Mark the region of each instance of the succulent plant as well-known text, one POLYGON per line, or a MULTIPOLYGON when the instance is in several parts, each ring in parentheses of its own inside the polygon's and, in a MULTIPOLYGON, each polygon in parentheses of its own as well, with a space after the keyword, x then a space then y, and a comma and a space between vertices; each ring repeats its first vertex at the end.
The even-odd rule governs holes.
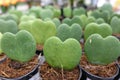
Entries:
POLYGON ((85 15, 86 14, 86 10, 82 7, 78 8, 75 8, 73 11, 73 16, 79 16, 84 14, 85 15))
POLYGON ((110 13, 107 11, 102 11, 102 12, 98 10, 94 10, 91 14, 91 16, 95 17, 96 19, 101 18, 102 18, 106 21, 105 22, 109 23, 110 17, 110 13))
POLYGON ((85 28, 87 24, 94 22, 95 22, 95 18, 91 16, 88 16, 88 17, 85 15, 81 15, 80 18, 82 22, 82 26, 83 24, 82 28, 84 29, 85 28))
POLYGON ((113 12, 112 5, 109 3, 105 3, 105 5, 104 3, 102 7, 100 7, 101 12, 102 11, 106 11, 106 10, 110 12, 113 12))
POLYGON ((0 54, 2 54, 1 43, 2 33, 0 33, 0 54))
POLYGON ((72 15, 72 9, 69 7, 64 7, 63 9, 63 13, 65 17, 69 17, 69 19, 72 15))
POLYGON ((23 14, 22 11, 16 10, 9 10, 8 14, 9 13, 10 14, 14 14, 15 15, 20 19, 23 14))
POLYGON ((33 20, 37 18, 36 17, 31 15, 27 16, 29 15, 23 15, 22 17, 21 15, 20 22, 23 21, 33 20))
POLYGON ((43 45, 45 43, 46 39, 47 39, 52 36, 55 36, 56 34, 56 30, 57 32, 55 24, 51 21, 43 21, 39 19, 36 19, 32 21, 22 22, 20 23, 19 26, 20 29, 29 31, 31 33, 35 39, 37 44, 43 45))
POLYGON ((64 41, 69 38, 73 38, 79 41, 80 41, 82 34, 82 29, 80 25, 75 23, 74 24, 70 26, 66 24, 62 24, 58 27, 57 32, 57 37, 58 37, 63 41, 64 41))
POLYGON ((54 14, 53 17, 56 18, 60 18, 61 14, 61 13, 60 9, 55 9, 53 10, 54 14))
POLYGON ((54 14, 52 11, 53 10, 47 9, 43 9, 45 10, 41 10, 40 16, 42 20, 43 18, 43 20, 47 18, 53 18, 54 14))
POLYGON ((12 20, 16 22, 17 23, 19 23, 19 20, 17 16, 13 14, 3 14, 5 15, 1 15, 0 18, 1 19, 8 21, 6 20, 12 20))
POLYGON ((28 31, 22 30, 21 31, 17 32, 19 33, 13 34, 9 32, 4 33, 2 38, 1 41, 1 47, 3 51, 10 59, 22 62, 26 62, 32 59, 35 54, 36 48, 36 43, 33 37, 28 31))
POLYGON ((87 25, 85 29, 84 34, 85 40, 91 35, 97 33, 101 35, 102 37, 106 37, 107 36, 112 35, 112 29, 109 24, 105 23, 99 24, 95 23, 91 23, 87 25))
POLYGON ((36 6, 34 6, 30 8, 29 11, 29 15, 35 15, 35 17, 40 18, 40 13, 42 9, 43 8, 36 6))
POLYGON ((80 25, 82 28, 83 26, 83 25, 82 21, 79 16, 76 16, 71 19, 69 18, 65 18, 62 22, 63 23, 65 23, 69 25, 70 26, 74 23, 76 23, 80 25))
POLYGON ((61 68, 66 70, 70 70, 77 66, 79 63, 81 57, 82 51, 81 52, 81 47, 78 41, 72 38, 68 39, 63 42, 57 37, 52 37, 50 38, 46 41, 43 49, 45 58, 49 65, 51 65, 53 67, 61 68))
POLYGON ((112 36, 108 36, 104 38, 100 35, 98 34, 93 34, 86 40, 85 44, 85 48, 84 46, 85 50, 85 54, 87 58, 90 63, 95 64, 105 65, 110 63, 114 61, 118 58, 119 55, 120 57, 120 43, 118 39, 116 37, 112 36))
POLYGON ((98 24, 106 23, 105 22, 103 18, 98 18, 98 20, 97 18, 95 22, 98 24))
POLYGON ((113 32, 113 34, 119 34, 120 32, 120 18, 119 18, 115 16, 111 19, 111 20, 110 24, 112 28, 113 32))
POLYGON ((12 20, 5 21, 5 20, 0 19, 0 32, 2 33, 9 32, 16 33, 18 31, 18 27, 16 22, 12 20))

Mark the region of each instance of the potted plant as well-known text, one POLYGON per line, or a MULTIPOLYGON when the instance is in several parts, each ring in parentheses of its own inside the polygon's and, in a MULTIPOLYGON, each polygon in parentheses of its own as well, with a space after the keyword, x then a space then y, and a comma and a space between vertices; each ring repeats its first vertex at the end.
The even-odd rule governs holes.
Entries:
POLYGON ((118 39, 116 37, 112 36, 108 36, 104 38, 101 35, 97 34, 93 34, 89 37, 88 38, 87 40, 86 40, 84 48, 85 48, 85 52, 81 59, 80 63, 81 67, 86 74, 86 76, 93 80, 118 80, 114 78, 116 78, 116 75, 117 77, 119 73, 119 69, 117 65, 116 64, 116 60, 120 54, 120 43, 118 39))
POLYGON ((91 23, 87 25, 84 31, 84 38, 86 41, 88 37, 93 34, 96 33, 100 34, 102 37, 106 37, 107 36, 112 35, 112 29, 110 25, 106 23, 99 24, 95 23, 91 23))
POLYGON ((51 21, 43 21, 39 19, 37 19, 30 21, 22 22, 19 24, 19 28, 22 30, 26 30, 30 32, 33 36, 35 38, 36 42, 37 45, 36 50, 42 51, 43 49, 44 44, 47 39, 52 36, 55 36, 56 34, 56 28, 55 24, 51 21))
POLYGON ((113 33, 113 36, 116 36, 119 40, 120 38, 120 24, 119 26, 120 22, 120 19, 116 16, 114 16, 111 20, 110 24, 113 31, 112 35, 113 33))
MULTIPOLYGON (((1 47, 3 51, 7 56, 8 57, 5 61, 0 64, 0 79, 5 80, 27 80, 32 78, 38 71, 38 67, 39 67, 38 63, 38 59, 36 55, 35 56, 36 47, 36 43, 33 37, 28 31, 22 30, 21 31, 17 32, 19 33, 13 34, 9 32, 4 33, 2 38, 1 41, 1 47)), ((35 79, 38 80, 40 79, 35 79)))
POLYGON ((17 33, 18 29, 17 23, 16 22, 12 20, 8 20, 6 21, 2 19, 0 19, 0 31, 2 34, 6 32, 17 33))
POLYGON ((1 43, 2 33, 0 33, 0 63, 2 63, 6 58, 6 57, 3 53, 1 47, 1 43))
POLYGON ((81 47, 79 43, 76 39, 70 38, 65 40, 64 42, 62 41, 57 37, 51 37, 48 39, 47 40, 44 45, 44 50, 43 48, 44 55, 46 62, 43 63, 40 68, 40 72, 43 80, 44 79, 49 80, 47 79, 53 80, 57 79, 64 80, 64 79, 69 80, 80 80, 81 77, 80 76, 82 73, 79 67, 77 67, 79 63, 81 56, 82 52, 81 47))
POLYGON ((70 26, 66 24, 61 24, 57 29, 57 37, 58 37, 63 41, 64 41, 69 38, 73 38, 79 41, 80 41, 82 34, 82 29, 80 25, 76 23, 74 23, 74 24, 70 26))

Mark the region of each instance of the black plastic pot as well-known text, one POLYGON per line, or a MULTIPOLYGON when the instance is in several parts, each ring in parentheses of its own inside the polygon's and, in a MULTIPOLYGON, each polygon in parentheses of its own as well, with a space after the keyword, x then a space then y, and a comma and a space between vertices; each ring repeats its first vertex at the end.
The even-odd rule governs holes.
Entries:
POLYGON ((4 57, 1 59, 0 58, 0 63, 1 63, 6 60, 7 57, 6 56, 4 57))
POLYGON ((25 75, 22 76, 17 78, 9 78, 1 77, 0 75, 0 80, 28 80, 32 78, 34 78, 31 80, 40 80, 40 79, 39 75, 37 75, 38 77, 36 79, 36 74, 38 73, 39 69, 38 71, 39 67, 39 65, 37 65, 33 70, 25 75))
POLYGON ((115 78, 120 79, 120 65, 118 61, 120 60, 120 58, 119 56, 116 62, 119 68, 119 75, 115 78))
POLYGON ((82 69, 84 73, 84 77, 85 76, 91 80, 118 80, 118 76, 120 76, 119 73, 119 68, 117 64, 117 71, 115 75, 111 77, 105 78, 94 75, 82 68, 80 69, 82 69))
POLYGON ((40 53, 42 57, 43 55, 43 50, 36 50, 36 54, 39 55, 40 53))

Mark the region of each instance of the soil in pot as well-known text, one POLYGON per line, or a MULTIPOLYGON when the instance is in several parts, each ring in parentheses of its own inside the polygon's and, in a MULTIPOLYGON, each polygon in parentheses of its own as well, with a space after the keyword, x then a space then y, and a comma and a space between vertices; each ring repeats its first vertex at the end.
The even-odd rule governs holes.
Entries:
POLYGON ((0 76, 7 78, 17 78, 22 76, 32 71, 38 64, 38 58, 37 57, 39 56, 35 56, 34 58, 33 56, 33 59, 26 63, 20 63, 12 60, 8 58, 2 63, 0 65, 0 76))
POLYGON ((120 34, 111 34, 114 36, 120 40, 120 34))
POLYGON ((41 64, 40 71, 40 75, 42 78, 42 80, 78 80, 79 78, 80 72, 79 67, 77 67, 73 70, 69 71, 65 71, 60 69, 50 67, 46 62, 42 65, 41 64))
POLYGON ((82 55, 80 63, 81 67, 88 72, 94 75, 101 77, 106 78, 114 76, 117 72, 117 70, 118 70, 115 62, 114 62, 110 64, 102 66, 104 65, 96 65, 89 63, 85 55, 82 55))

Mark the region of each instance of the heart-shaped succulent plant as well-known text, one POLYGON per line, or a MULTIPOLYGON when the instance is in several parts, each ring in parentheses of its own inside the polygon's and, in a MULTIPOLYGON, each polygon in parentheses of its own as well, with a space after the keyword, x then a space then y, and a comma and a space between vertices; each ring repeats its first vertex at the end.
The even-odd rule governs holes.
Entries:
POLYGON ((8 14, 9 13, 10 14, 14 14, 15 15, 20 19, 23 14, 22 11, 16 10, 9 10, 8 14))
POLYGON ((65 23, 69 25, 70 26, 74 23, 76 23, 80 25, 82 28, 83 26, 82 21, 79 16, 76 16, 71 19, 69 18, 65 18, 62 22, 63 23, 65 23))
POLYGON ((87 17, 86 15, 82 15, 81 14, 80 19, 82 22, 82 26, 83 24, 82 28, 84 29, 86 26, 86 25, 90 23, 95 22, 95 18, 91 16, 89 16, 87 17))
POLYGON ((84 36, 85 40, 91 35, 97 33, 101 35, 102 37, 106 37, 107 36, 112 35, 112 28, 110 27, 111 26, 106 23, 99 24, 95 23, 91 23, 87 25, 84 32, 84 36))
POLYGON ((35 55, 36 47, 36 43, 33 37, 28 31, 22 30, 20 31, 16 34, 13 34, 9 32, 7 32, 4 34, 3 35, 1 41, 1 47, 3 51, 10 59, 22 62, 26 62, 30 60, 31 60, 31 58, 35 55))
POLYGON ((19 23, 19 19, 16 15, 12 14, 3 14, 5 15, 1 15, 0 18, 1 19, 8 21, 6 20, 12 20, 16 22, 17 23, 19 23))
POLYGON ((79 64, 80 58, 81 58, 82 50, 81 52, 81 47, 78 41, 72 38, 68 39, 63 42, 57 37, 52 37, 50 38, 45 42, 44 49, 43 48, 45 58, 48 63, 53 67, 62 68, 68 70, 72 69, 79 64))
POLYGON ((41 10, 40 16, 42 20, 43 18, 43 20, 47 18, 53 18, 54 14, 52 11, 53 10, 48 9, 45 9, 41 10))
POLYGON ((73 38, 79 41, 80 41, 82 34, 82 29, 80 25, 75 23, 71 26, 70 26, 66 24, 62 24, 58 27, 57 32, 57 37, 58 37, 63 41, 64 41, 69 38, 73 38))
POLYGON ((94 64, 96 64, 105 65, 110 63, 114 61, 118 58, 119 55, 120 57, 120 43, 118 39, 116 37, 112 36, 108 36, 104 38, 100 35, 98 34, 94 34, 90 36, 85 43, 85 54, 87 57, 88 61, 94 64))
POLYGON ((29 15, 33 15, 38 18, 40 18, 40 13, 42 9, 41 7, 37 6, 32 6, 29 10, 29 15))
POLYGON ((37 44, 42 45, 43 45, 46 40, 47 39, 52 36, 55 36, 56 34, 56 30, 57 32, 55 24, 51 21, 43 21, 39 19, 34 19, 36 20, 25 22, 21 22, 19 26, 20 29, 29 31, 31 33, 35 39, 37 44))
POLYGON ((2 33, 0 33, 0 55, 2 53, 1 44, 2 33))
POLYGON ((98 10, 96 10, 92 12, 91 15, 92 16, 96 18, 96 19, 101 18, 102 18, 106 21, 105 22, 109 23, 110 18, 110 14, 109 11, 102 11, 102 12, 98 10))
POLYGON ((23 21, 33 20, 37 18, 36 17, 32 15, 26 16, 28 15, 23 15, 22 17, 21 15, 20 22, 23 21))
POLYGON ((18 31, 18 27, 16 22, 12 20, 5 21, 5 20, 0 19, 0 32, 2 33, 9 32, 16 33, 18 31))
POLYGON ((115 16, 115 17, 112 18, 110 24, 112 28, 113 32, 113 34, 119 34, 120 32, 120 19, 119 18, 115 16))
POLYGON ((72 9, 69 7, 64 7, 63 9, 63 13, 65 17, 69 17, 69 19, 72 15, 72 9))
POLYGON ((79 16, 85 14, 86 14, 86 10, 82 7, 78 8, 75 8, 73 11, 73 16, 79 16))

